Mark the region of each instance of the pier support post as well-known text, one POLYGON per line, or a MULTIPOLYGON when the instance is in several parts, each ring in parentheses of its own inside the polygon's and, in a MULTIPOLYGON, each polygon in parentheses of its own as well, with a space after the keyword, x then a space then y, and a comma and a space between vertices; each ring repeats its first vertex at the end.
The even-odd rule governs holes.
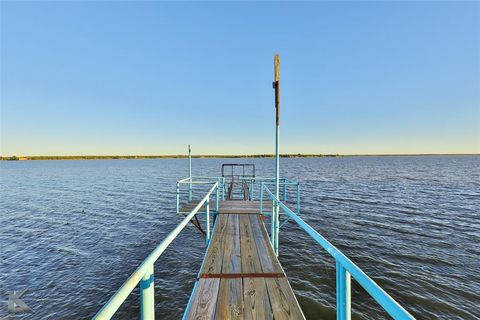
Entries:
POLYGON ((155 313, 154 290, 154 269, 152 264, 147 270, 140 282, 140 302, 141 320, 155 320, 155 313))
POLYGON ((225 201, 225 179, 226 178, 222 177, 222 201, 225 201))
POLYGON ((264 214, 263 213, 263 194, 264 184, 265 183, 261 182, 260 189, 260 215, 264 214))
MULTIPOLYGON (((210 239, 210 203, 209 196, 206 201, 206 242, 207 246, 208 246, 210 239)), ((218 205, 218 200, 217 203, 218 205)))
POLYGON ((336 260, 336 289, 337 311, 337 320, 351 320, 351 277, 349 272, 336 260))
POLYGON ((191 151, 191 147, 192 146, 188 145, 188 149, 189 165, 189 182, 188 197, 188 201, 191 202, 192 200, 192 166, 191 151))
POLYGON ((251 186, 250 191, 251 191, 250 200, 253 200, 254 198, 254 181, 252 178, 251 182, 251 186))
POLYGON ((279 226, 280 216, 279 211, 280 213, 280 207, 277 202, 274 203, 275 213, 274 233, 275 237, 274 244, 274 250, 277 257, 279 253, 279 226))
POLYGON ((287 199, 287 180, 285 177, 283 180, 283 201, 286 201, 287 199))
POLYGON ((271 236, 270 238, 273 250, 275 251, 276 235, 275 237, 276 231, 275 225, 276 215, 276 202, 274 201, 272 201, 272 205, 271 220, 271 236))
POLYGON ((219 183, 217 183, 216 192, 216 214, 218 214, 219 210, 219 183))

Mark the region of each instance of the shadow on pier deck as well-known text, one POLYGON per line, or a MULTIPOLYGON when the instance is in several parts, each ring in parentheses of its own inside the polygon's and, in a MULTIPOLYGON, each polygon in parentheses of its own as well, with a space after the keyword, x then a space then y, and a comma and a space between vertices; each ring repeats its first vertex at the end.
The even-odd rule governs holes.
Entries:
POLYGON ((213 235, 208 247, 201 270, 188 307, 186 311, 186 319, 305 319, 285 274, 269 242, 269 238, 262 220, 258 213, 259 203, 255 201, 224 201, 219 203, 219 214, 215 223, 213 235))

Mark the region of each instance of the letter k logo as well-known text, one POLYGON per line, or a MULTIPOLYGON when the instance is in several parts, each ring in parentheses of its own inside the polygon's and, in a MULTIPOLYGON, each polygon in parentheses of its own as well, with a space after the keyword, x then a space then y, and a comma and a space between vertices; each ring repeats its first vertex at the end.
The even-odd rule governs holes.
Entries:
POLYGON ((23 302, 20 298, 26 293, 27 289, 22 289, 24 290, 10 292, 9 294, 8 305, 8 311, 11 313, 29 312, 33 312, 28 305, 23 302))

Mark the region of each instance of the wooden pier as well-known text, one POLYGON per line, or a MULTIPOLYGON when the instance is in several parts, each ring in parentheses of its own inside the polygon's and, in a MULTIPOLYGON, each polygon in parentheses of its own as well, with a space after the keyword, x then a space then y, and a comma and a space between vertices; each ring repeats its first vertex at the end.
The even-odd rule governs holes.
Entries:
POLYGON ((227 200, 219 203, 219 212, 201 270, 197 285, 192 293, 191 301, 186 318, 193 319, 305 319, 286 276, 273 250, 264 224, 259 214, 259 201, 237 201, 227 200))
POLYGON ((202 266, 186 309, 183 319, 276 319, 305 319, 297 300, 282 267, 277 259, 280 227, 280 211, 293 221, 334 258, 336 271, 336 309, 337 319, 351 319, 351 278, 355 279, 383 308, 394 319, 415 319, 412 315, 401 306, 346 256, 300 217, 300 185, 298 181, 279 176, 280 88, 279 57, 277 53, 274 58, 274 79, 276 120, 275 145, 275 177, 256 177, 255 164, 222 164, 221 177, 201 176, 192 176, 191 148, 189 144, 189 176, 176 182, 176 212, 187 215, 146 258, 96 314, 94 320, 110 319, 136 287, 140 286, 140 307, 141 319, 155 320, 155 291, 154 264, 171 243, 189 223, 193 223, 206 237, 207 249, 202 266), (197 201, 193 201, 193 185, 210 185, 210 190, 197 201), (296 187, 296 197, 295 210, 287 206, 287 188, 290 184, 296 187), (262 218, 267 211, 271 213, 271 242, 262 218), (187 185, 188 202, 180 209, 181 185, 187 185), (206 214, 206 230, 202 229, 197 214, 206 214), (216 218, 212 234, 210 230, 212 213, 216 218), (280 186, 283 190, 280 198, 280 186), (216 201, 209 201, 212 196, 216 201))

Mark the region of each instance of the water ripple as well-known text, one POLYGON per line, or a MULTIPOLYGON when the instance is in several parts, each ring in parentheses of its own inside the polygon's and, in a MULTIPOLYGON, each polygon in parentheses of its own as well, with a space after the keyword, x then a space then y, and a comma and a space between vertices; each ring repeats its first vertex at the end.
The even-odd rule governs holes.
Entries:
MULTIPOLYGON (((5 297, 7 291, 29 288, 25 301, 35 312, 22 319, 79 319, 92 317, 138 265, 175 226, 182 218, 175 213, 175 180, 187 175, 188 167, 185 159, 163 159, 159 160, 120 160, 1 162, 0 235, 1 256, 0 273, 0 293, 5 297)), ((302 217, 346 254, 398 301, 420 319, 476 319, 480 311, 480 250, 478 246, 480 242, 480 157, 347 157, 330 158, 281 159, 283 174, 300 179, 302 186, 302 217)), ((280 236, 280 259, 308 319, 335 319, 335 272, 333 259, 291 221, 283 227, 280 236)), ((164 319, 178 319, 183 312, 204 254, 204 239, 193 226, 188 226, 155 265, 157 313, 164 319)), ((274 163, 272 159, 194 159, 194 172, 204 175, 218 175, 223 162, 254 162, 261 176, 273 175, 274 163)), ((352 282, 354 319, 385 319, 385 314, 357 283, 352 282)), ((137 318, 139 311, 137 288, 118 312, 118 318, 137 318)), ((0 317, 6 316, 6 310, 0 309, 0 317)))

